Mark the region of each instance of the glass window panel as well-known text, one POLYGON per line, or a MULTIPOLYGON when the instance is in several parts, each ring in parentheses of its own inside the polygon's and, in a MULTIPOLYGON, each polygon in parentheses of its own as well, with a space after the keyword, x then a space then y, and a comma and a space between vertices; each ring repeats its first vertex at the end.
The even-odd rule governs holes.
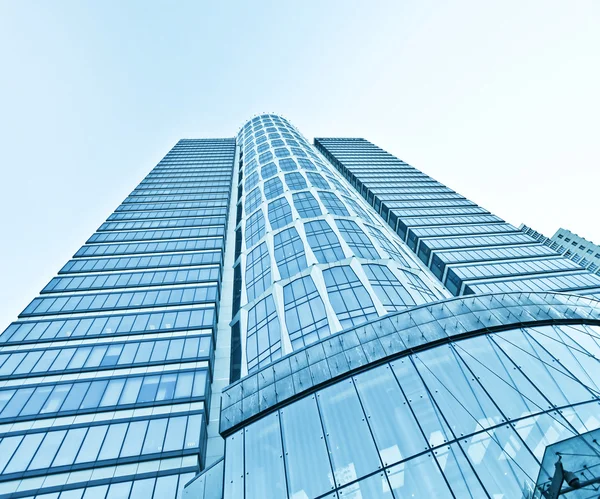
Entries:
POLYGON ((94 367, 99 366, 106 352, 107 348, 106 346, 97 346, 93 348, 91 353, 85 363, 85 367, 94 367))
POLYGON ((168 419, 154 419, 149 422, 147 434, 143 445, 142 454, 148 454, 162 452, 163 448, 163 443, 167 426, 168 419))
POLYGON ((395 499, 401 499, 413 497, 426 497, 445 498, 452 499, 453 497, 434 459, 431 454, 425 454, 394 466, 388 469, 388 477, 395 499))
POLYGON ((119 457, 128 457, 140 454, 148 425, 148 421, 138 421, 130 423, 124 443, 119 457))
MULTIPOLYGON (((106 499, 127 499, 129 496, 130 490, 132 486, 132 482, 128 481, 129 482, 114 483, 110 485, 106 499)), ((145 496, 147 499, 148 496, 145 496)))
POLYGON ((359 481, 340 490, 339 493, 339 497, 343 499, 392 499, 392 493, 385 473, 381 472, 359 481))
POLYGON ((108 489, 108 485, 99 485, 101 486, 87 487, 83 496, 82 499, 104 499, 106 495, 108 489))
POLYGON ((63 439, 68 431, 64 430, 61 430, 59 431, 54 431, 46 433, 46 435, 43 441, 29 467, 29 470, 49 468, 63 439))
POLYGON ((10 461, 2 473, 6 474, 18 472, 26 470, 32 458, 36 452, 45 434, 43 433, 37 433, 35 434, 31 434, 25 435, 18 448, 14 453, 10 461))
POLYGON ((186 427, 187 417, 181 415, 180 417, 170 418, 164 444, 164 452, 183 449, 183 444, 186 427))
POLYGON ((404 395, 411 407, 416 419, 422 430, 430 446, 436 446, 446 442, 452 439, 452 434, 427 390, 422 382, 409 358, 403 358, 390 364, 395 375, 399 382, 404 395))
POLYGON ((154 401, 160 380, 160 376, 156 376, 144 377, 141 389, 138 396, 137 402, 142 403, 154 401))
POLYGON ((11 458, 14 452, 17 448, 24 436, 15 436, 13 437, 9 437, 3 438, 0 444, 0 473, 11 458))
POLYGON ((87 428, 76 428, 68 431, 63 443, 52 464, 52 466, 58 466, 69 465, 73 463, 76 456, 87 431, 87 428))
POLYGON ((167 352, 169 345, 169 341, 159 341, 154 343, 154 347, 151 354, 150 361, 155 362, 160 361, 164 361, 166 357, 167 352))
POLYGON ((368 371, 355 377, 355 384, 378 448, 381 460, 385 466, 395 463, 427 449, 428 446, 416 421, 388 364, 368 371))
POLYGON ((0 391, 0 414, 4 408, 7 404, 16 391, 17 390, 3 390, 5 391, 0 391))
POLYGON ((124 346, 123 350, 119 358, 119 364, 123 365, 125 364, 129 364, 133 363, 139 344, 135 343, 131 343, 124 346))
POLYGON ((162 375, 160 378, 160 383, 155 400, 159 401, 172 399, 174 395, 177 378, 177 374, 170 374, 166 375, 162 375))
POLYGON ((456 498, 475 499, 483 498, 487 496, 460 447, 456 444, 445 447, 441 447, 436 450, 435 456, 439 466, 447 480, 456 498))
POLYGON ((142 383, 143 377, 133 378, 127 379, 119 404, 132 404, 136 402, 137 398, 142 383))
POLYGON ((153 342, 144 342, 140 344, 135 357, 135 363, 144 363, 149 361, 152 351, 154 344, 153 342))
POLYGON ((35 389, 33 388, 26 389, 22 389, 17 391, 8 403, 5 408, 2 414, 2 418, 7 418, 16 417, 21 411, 23 407, 27 402, 30 397, 33 393, 35 389))
POLYGON ((167 355, 167 360, 177 360, 183 357, 182 355, 184 343, 184 339, 179 339, 175 340, 171 340, 170 343, 167 355))
POLYGON ((21 415, 32 414, 37 414, 40 410, 43 405, 46 401, 53 388, 52 386, 42 386, 37 388, 36 388, 34 392, 25 406, 21 412, 21 415))
POLYGON ((72 387, 72 384, 63 384, 61 385, 55 385, 52 392, 39 412, 43 414, 45 413, 57 412, 60 408, 72 387))
POLYGON ((226 455, 224 475, 224 497, 239 498, 243 497, 244 493, 244 429, 232 435, 226 439, 226 455))
POLYGON ((127 428, 128 424, 126 423, 120 423, 111 425, 110 425, 98 458, 99 460, 114 459, 118 457, 127 428))
POLYGON ((171 475, 169 476, 164 476, 157 478, 155 488, 153 499, 174 499, 177 491, 177 485, 178 475, 171 475))
POLYGON ((557 405, 568 405, 592 399, 592 394, 580 383, 567 374, 563 367, 552 359, 539 345, 534 349, 521 331, 510 331, 506 333, 499 333, 493 336, 493 340, 536 386, 543 387, 544 395, 557 405))
POLYGON ((195 397, 199 397, 204 395, 206 390, 206 379, 207 375, 206 371, 197 371, 194 376, 194 382, 193 391, 192 395, 195 397))
POLYGON ((347 380, 336 384, 319 392, 317 396, 319 403, 328 445, 331 455, 335 478, 338 485, 342 485, 362 477, 380 468, 381 465, 375 445, 372 438, 352 380, 347 380), (352 438, 348 438, 351 434, 352 438))
POLYGON ((60 496, 60 499, 81 499, 85 489, 77 489, 73 490, 63 491, 60 496))
POLYGON ((135 480, 132 488, 130 498, 132 499, 136 499, 140 498, 149 499, 152 497, 155 482, 156 478, 148 478, 150 479, 139 480, 135 480))
POLYGON ((245 431, 245 456, 246 472, 245 489, 247 498, 257 498, 268 497, 274 499, 287 497, 284 471, 283 454, 279 421, 279 415, 275 412, 248 426, 245 431))
POLYGON ((99 403, 104 393, 104 391, 109 381, 103 380, 105 381, 96 381, 92 382, 88 391, 80 407, 81 409, 94 408, 99 406, 99 403))
POLYGON ((92 462, 96 460, 99 451, 102 445, 108 429, 108 425, 103 425, 101 426, 95 426, 90 428, 83 444, 80 449, 75 462, 76 463, 92 462))
POLYGON ((125 384, 125 379, 113 379, 115 380, 110 380, 102 398, 99 405, 102 407, 117 405, 120 396, 122 391, 125 384))
POLYGON ((58 356, 51 366, 50 370, 54 371, 67 369, 68 364, 75 353, 75 349, 64 349, 60 351, 58 356))
POLYGON ((566 421, 556 412, 541 414, 515 422, 514 427, 523 440, 539 461, 543 461, 542 460, 546 446, 550 445, 560 440, 566 439, 575 435, 574 431, 568 426, 566 421))
POLYGON ((548 353, 558 360, 565 368, 581 382, 597 393, 600 393, 599 385, 600 383, 600 361, 585 353, 579 345, 575 348, 567 346, 562 338, 558 334, 555 328, 551 326, 546 327, 532 328, 527 328, 527 334, 535 340, 531 343, 533 347, 537 347, 535 342, 539 343, 548 353))
POLYGON ((186 398, 191 396, 193 381, 193 373, 188 372, 179 374, 175 391, 175 398, 186 398))
POLYGON ((509 419, 515 419, 545 410, 550 408, 550 404, 514 364, 485 335, 454 343, 454 347, 463 361, 473 372, 486 391, 494 396, 494 400, 509 419))
POLYGON ((522 497, 524 488, 528 483, 531 488, 536 480, 539 470, 539 465, 511 428, 500 427, 487 432, 483 432, 459 441, 469 461, 491 497, 522 497))
POLYGON ((479 431, 492 425, 502 423, 504 419, 496 407, 481 387, 466 368, 458 363, 453 348, 449 345, 442 345, 413 356, 414 362, 421 376, 446 419, 452 430, 457 437, 479 431))
POLYGON ((324 437, 319 414, 314 395, 302 399, 288 406, 280 411, 283 440, 285 450, 288 492, 291 497, 316 497, 332 489, 334 485, 333 476, 324 437))
POLYGON ((184 446, 186 449, 191 448, 195 448, 200 446, 200 436, 203 425, 202 421, 204 417, 200 414, 188 416, 187 430, 186 431, 184 446))

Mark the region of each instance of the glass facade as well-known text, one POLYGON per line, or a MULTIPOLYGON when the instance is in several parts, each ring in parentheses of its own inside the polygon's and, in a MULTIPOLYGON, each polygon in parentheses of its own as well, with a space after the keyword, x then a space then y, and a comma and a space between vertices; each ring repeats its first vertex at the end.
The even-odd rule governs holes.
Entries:
POLYGON ((240 278, 237 291, 240 298, 240 308, 234 311, 234 321, 239 323, 233 343, 240 366, 231 373, 232 382, 293 351, 356 324, 387 314, 390 300, 394 300, 394 310, 450 296, 431 274, 415 257, 407 246, 364 201, 356 196, 350 198, 352 187, 300 133, 290 122, 278 116, 266 115, 251 119, 239 132, 237 141, 240 151, 238 229, 241 242, 236 257, 240 278), (402 290, 390 298, 378 281, 373 286, 371 266, 379 267, 379 274, 402 290), (412 284, 416 278, 427 291, 425 295, 412 284))
MULTIPOLYGON (((364 139, 352 138, 317 138, 314 145, 352 185, 355 189, 380 215, 453 295, 476 293, 522 291, 563 291, 592 296, 600 291, 600 277, 589 270, 583 270, 579 264, 559 255, 558 248, 548 248, 533 234, 516 228, 411 166, 364 139)), ((595 252, 587 248, 590 255, 595 252)))
POLYGON ((267 113, 247 121, 234 139, 181 139, 0 336, 0 497, 51 499, 281 499, 476 498, 532 498, 536 484, 551 480, 544 456, 547 447, 600 428, 600 301, 600 277, 396 158, 363 139, 316 139, 312 146, 287 119, 267 113))
POLYGON ((0 496, 51 499, 176 498, 185 484, 205 465, 211 380, 214 372, 216 331, 220 298, 226 230, 234 169, 235 143, 233 139, 180 140, 86 243, 0 336, 0 496))

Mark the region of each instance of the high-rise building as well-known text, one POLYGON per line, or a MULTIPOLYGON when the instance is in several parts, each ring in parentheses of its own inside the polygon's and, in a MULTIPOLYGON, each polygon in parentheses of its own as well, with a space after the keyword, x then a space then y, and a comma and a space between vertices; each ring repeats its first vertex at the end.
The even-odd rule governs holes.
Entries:
POLYGON ((559 228, 553 236, 549 238, 527 226, 523 224, 518 228, 523 232, 531 236, 568 258, 577 263, 584 268, 596 274, 600 274, 600 246, 599 246, 572 232, 563 228, 559 228))
POLYGON ((175 498, 182 491, 186 499, 479 497, 530 497, 552 478, 555 464, 542 462, 546 447, 600 427, 600 303, 593 298, 600 290, 600 278, 364 139, 316 139, 313 146, 285 118, 264 114, 246 122, 235 139, 181 140, 164 158, 0 337, 0 497, 59 499, 175 498))

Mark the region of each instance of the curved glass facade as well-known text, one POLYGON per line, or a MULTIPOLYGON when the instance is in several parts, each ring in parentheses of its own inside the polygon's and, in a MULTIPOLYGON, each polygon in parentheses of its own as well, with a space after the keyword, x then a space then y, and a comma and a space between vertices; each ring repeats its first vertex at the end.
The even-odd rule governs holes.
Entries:
POLYGON ((262 115, 246 123, 239 133, 237 141, 241 151, 240 214, 239 226, 242 236, 240 263, 242 282, 240 288, 241 310, 239 317, 241 376, 255 371, 282 356, 345 328, 400 309, 449 296, 398 237, 378 216, 369 205, 351 194, 352 188, 286 119, 273 115, 262 115))
POLYGON ((224 498, 290 498, 343 497, 362 498, 451 497, 470 498, 522 497, 534 488, 546 445, 600 427, 600 326, 561 325, 520 328, 456 341, 397 359, 355 375, 304 397, 228 436, 226 446, 224 498))

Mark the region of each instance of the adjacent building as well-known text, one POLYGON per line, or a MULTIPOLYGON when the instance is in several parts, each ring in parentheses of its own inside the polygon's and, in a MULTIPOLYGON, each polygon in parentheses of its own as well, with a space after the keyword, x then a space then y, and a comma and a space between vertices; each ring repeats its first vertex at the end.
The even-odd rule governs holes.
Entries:
POLYGON ((542 234, 527 226, 522 223, 520 230, 529 235, 558 252, 577 263, 584 268, 596 274, 600 274, 600 246, 589 241, 566 229, 560 228, 557 231, 550 239, 542 234))
POLYGON ((536 483, 546 483, 554 471, 542 463, 546 446, 600 428, 600 303, 593 298, 600 290, 600 277, 364 139, 316 139, 313 146, 287 119, 266 113, 247 122, 234 139, 181 139, 0 337, 0 497, 59 499, 174 498, 291 498, 534 497, 536 483))

